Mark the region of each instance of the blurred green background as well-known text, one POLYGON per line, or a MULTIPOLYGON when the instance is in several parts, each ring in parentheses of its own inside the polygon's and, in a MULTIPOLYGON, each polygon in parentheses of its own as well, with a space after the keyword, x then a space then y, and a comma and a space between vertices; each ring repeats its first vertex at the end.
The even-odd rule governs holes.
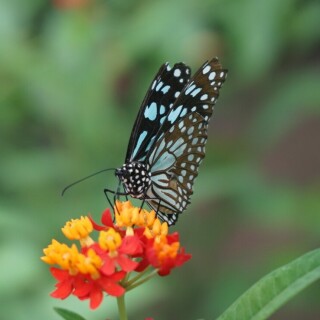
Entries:
MULTIPOLYGON (((1 248, 0 299, 0 319, 12 320, 29 319, 58 319, 51 306, 65 307, 81 313, 91 319, 117 319, 115 299, 107 298, 99 310, 90 312, 87 301, 81 302, 73 298, 61 301, 50 298, 54 283, 47 266, 40 261, 42 250, 54 237, 61 240, 60 228, 67 220, 90 212, 97 220, 107 204, 103 191, 104 187, 114 188, 117 182, 112 173, 102 174, 73 188, 63 198, 59 195, 64 186, 86 175, 104 168, 122 166, 130 132, 141 102, 153 77, 163 62, 186 62, 195 71, 206 60, 218 55, 224 67, 229 68, 229 76, 220 96, 210 128, 206 159, 201 167, 190 206, 174 229, 180 231, 182 243, 193 256, 192 260, 166 278, 157 278, 126 295, 130 319, 143 319, 149 315, 157 319, 214 319, 242 293, 266 273, 319 246, 320 224, 320 52, 320 1, 276 0, 188 0, 136 1, 118 0, 104 1, 100 0, 10 1, 0 0, 0 197, 1 248)), ((295 298, 271 319, 320 319, 319 286, 314 285, 295 298)))

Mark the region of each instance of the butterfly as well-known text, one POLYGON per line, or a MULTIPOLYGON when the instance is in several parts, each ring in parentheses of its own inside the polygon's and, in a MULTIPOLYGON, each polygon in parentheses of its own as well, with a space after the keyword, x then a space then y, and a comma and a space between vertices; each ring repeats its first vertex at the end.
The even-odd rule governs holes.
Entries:
MULTIPOLYGON (((227 76, 227 70, 223 68, 216 57, 207 62, 191 77, 191 69, 183 63, 177 63, 171 68, 168 63, 162 65, 151 84, 143 101, 133 127, 128 146, 124 164, 114 171, 119 180, 119 186, 123 186, 125 192, 120 194, 119 189, 116 195, 129 195, 134 198, 140 199, 154 209, 158 217, 170 226, 175 224, 179 216, 186 208, 190 202, 190 197, 193 192, 194 181, 198 174, 199 166, 205 156, 205 145, 207 141, 207 133, 209 121, 212 115, 213 107, 219 97, 219 91, 227 76)), ((111 190, 105 189, 106 194, 111 190)))

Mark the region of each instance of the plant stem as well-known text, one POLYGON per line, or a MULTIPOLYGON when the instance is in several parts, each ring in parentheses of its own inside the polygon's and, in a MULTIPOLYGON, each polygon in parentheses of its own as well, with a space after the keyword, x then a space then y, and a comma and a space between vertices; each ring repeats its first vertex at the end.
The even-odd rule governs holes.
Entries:
POLYGON ((125 295, 121 295, 123 296, 117 297, 117 301, 119 316, 119 320, 128 320, 125 306, 125 295))
POLYGON ((131 285, 142 277, 150 271, 151 267, 150 266, 147 268, 142 272, 138 274, 134 277, 131 279, 127 281, 123 281, 126 287, 132 286, 131 285))
POLYGON ((139 281, 134 282, 128 286, 126 288, 126 292, 127 292, 140 285, 147 281, 151 278, 155 276, 159 270, 155 269, 144 278, 139 281))

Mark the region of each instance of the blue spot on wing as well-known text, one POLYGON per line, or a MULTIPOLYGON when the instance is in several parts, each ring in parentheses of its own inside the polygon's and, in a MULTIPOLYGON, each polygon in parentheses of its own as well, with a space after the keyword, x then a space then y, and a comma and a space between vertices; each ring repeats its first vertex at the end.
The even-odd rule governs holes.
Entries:
POLYGON ((138 139, 138 141, 135 148, 133 152, 133 158, 139 149, 147 134, 147 131, 143 131, 140 135, 138 139))
POLYGON ((181 104, 180 106, 176 108, 177 109, 171 111, 168 117, 168 120, 172 123, 177 119, 180 113, 183 106, 181 104))
POLYGON ((167 94, 170 88, 170 86, 168 85, 164 87, 163 87, 161 91, 162 91, 163 94, 167 94))
POLYGON ((163 105, 161 105, 160 110, 160 115, 164 114, 166 110, 165 106, 163 105))
POLYGON ((144 113, 145 118, 147 118, 152 121, 154 121, 156 119, 157 115, 157 104, 154 102, 153 102, 149 105, 151 106, 147 106, 144 113))

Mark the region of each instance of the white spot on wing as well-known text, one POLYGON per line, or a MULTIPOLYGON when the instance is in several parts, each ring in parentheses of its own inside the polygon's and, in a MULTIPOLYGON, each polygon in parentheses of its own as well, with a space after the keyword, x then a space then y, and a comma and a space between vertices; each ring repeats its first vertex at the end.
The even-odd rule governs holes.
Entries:
POLYGON ((188 136, 189 135, 193 133, 194 129, 193 125, 192 127, 190 127, 187 131, 188 136))
POLYGON ((154 89, 157 82, 155 79, 152 84, 151 90, 152 89, 153 90, 154 89))
POLYGON ((180 69, 176 69, 175 71, 174 69, 174 75, 175 77, 179 77, 181 74, 181 70, 180 69))
POLYGON ((198 88, 194 90, 190 95, 194 97, 201 91, 201 88, 198 88))
POLYGON ((208 94, 203 94, 200 98, 201 101, 203 101, 207 99, 208 99, 208 94))
POLYGON ((192 155, 194 154, 188 155, 188 159, 187 157, 188 161, 192 161, 194 159, 194 155, 192 155))
POLYGON ((186 95, 190 94, 190 92, 194 90, 196 86, 195 84, 194 84, 190 86, 185 92, 186 95))
POLYGON ((202 73, 203 71, 203 74, 205 74, 209 72, 211 68, 211 67, 212 66, 208 65, 203 69, 202 73))
POLYGON ((163 82, 160 81, 158 85, 156 87, 156 91, 159 91, 163 85, 163 82))
POLYGON ((214 79, 216 75, 216 74, 214 71, 210 73, 209 77, 208 77, 210 81, 214 79))

